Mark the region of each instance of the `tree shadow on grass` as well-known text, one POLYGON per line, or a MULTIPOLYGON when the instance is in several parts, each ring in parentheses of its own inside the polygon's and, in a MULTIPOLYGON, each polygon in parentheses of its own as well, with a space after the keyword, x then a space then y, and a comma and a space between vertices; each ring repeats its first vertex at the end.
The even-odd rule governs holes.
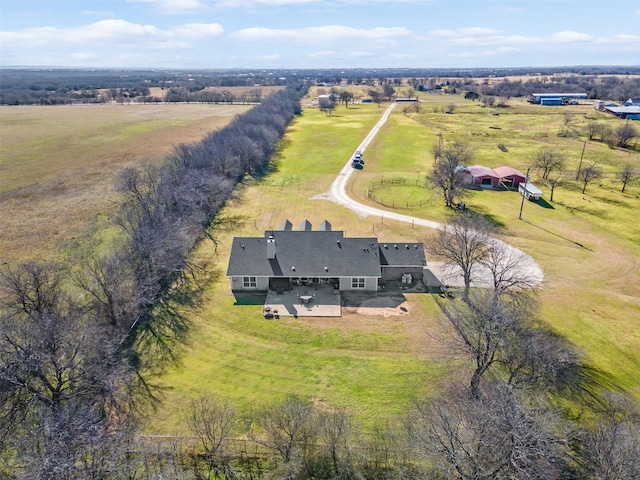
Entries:
POLYGON ((529 224, 530 225, 540 229, 548 233, 580 247, 584 249, 589 251, 593 251, 593 250, 578 242, 567 238, 563 236, 546 229, 527 220, 522 219, 524 222, 529 224))
POLYGON ((502 229, 507 225, 496 216, 490 213, 485 209, 481 207, 477 207, 471 208, 465 206, 463 210, 457 210, 461 213, 472 216, 478 216, 482 217, 487 224, 492 228, 499 230, 502 229))

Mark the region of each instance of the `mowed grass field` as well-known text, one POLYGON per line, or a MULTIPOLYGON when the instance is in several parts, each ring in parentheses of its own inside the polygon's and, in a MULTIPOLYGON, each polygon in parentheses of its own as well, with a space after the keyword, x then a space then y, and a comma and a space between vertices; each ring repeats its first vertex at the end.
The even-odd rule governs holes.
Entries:
MULTIPOLYGON (((241 413, 294 392, 322 406, 348 407, 363 426, 396 419, 416 398, 435 394, 452 366, 439 339, 445 334, 434 298, 428 295, 406 295, 405 311, 349 311, 341 318, 264 320, 260 305, 236 305, 224 275, 233 235, 262 235, 265 229, 276 228, 287 218, 297 227, 306 218, 316 227, 324 219, 350 236, 376 235, 383 241, 421 241, 428 231, 381 218, 362 218, 328 201, 325 194, 334 178, 382 113, 384 105, 339 106, 330 117, 310 107, 292 123, 274 159, 272 171, 265 178, 247 183, 221 214, 231 220, 226 228, 216 232, 219 245, 203 243, 195 255, 217 264, 218 277, 201 308, 190 313, 192 324, 188 342, 178 348, 179 364, 153 381, 162 388, 163 402, 150 418, 148 432, 163 434, 187 433, 185 418, 191 399, 210 392, 231 399, 241 413)), ((522 221, 517 220, 521 197, 512 192, 473 192, 466 202, 470 209, 488 214, 500 225, 503 238, 532 255, 545 271, 546 281, 541 294, 541 318, 578 345, 592 364, 610 373, 616 381, 640 397, 640 231, 634 217, 640 206, 640 187, 631 187, 623 196, 612 176, 588 186, 585 196, 571 181, 557 188, 553 204, 525 202, 522 221)), ((366 189, 383 178, 423 179, 432 164, 431 147, 438 141, 466 140, 476 152, 476 162, 493 167, 505 164, 526 170, 531 154, 543 144, 564 150, 571 168, 577 167, 584 138, 558 138, 557 131, 564 127, 565 109, 536 107, 514 102, 512 108, 490 111, 457 96, 424 95, 421 112, 403 114, 401 104, 365 153, 365 169, 355 172, 348 187, 353 196, 366 203, 366 189), (458 107, 453 115, 441 113, 441 107, 454 102, 458 107), (497 143, 508 145, 507 154, 497 149, 497 143)), ((601 158, 607 172, 613 173, 618 162, 638 162, 636 157, 589 141, 584 158, 601 158)), ((438 201, 420 208, 396 209, 419 217, 443 221, 453 214, 438 201)), ((572 107, 576 131, 594 113, 590 106, 572 107)), ((385 189, 385 197, 414 198, 418 193, 399 186, 385 189)), ((59 226, 61 238, 73 233, 59 226)), ((434 193, 425 188, 423 193, 431 199, 434 193)), ((99 182, 93 188, 107 188, 99 182)), ((616 122, 604 117, 600 121, 616 122)))
POLYGON ((209 132, 224 126, 234 117, 251 107, 194 104, 182 105, 132 105, 33 107, 0 107, 0 247, 0 260, 13 262, 28 258, 58 259, 79 245, 86 246, 100 242, 99 232, 109 225, 119 204, 115 184, 118 174, 125 168, 160 161, 175 145, 197 141, 209 132))
MULTIPOLYGON (((607 371, 626 388, 640 396, 640 241, 640 224, 635 220, 640 204, 640 185, 631 187, 623 194, 615 174, 624 163, 640 169, 640 151, 613 150, 599 142, 587 142, 583 162, 599 161, 605 177, 589 184, 584 195, 575 177, 586 138, 580 134, 587 122, 600 121, 615 128, 622 122, 594 111, 590 105, 563 107, 542 107, 514 101, 511 108, 489 110, 459 97, 434 95, 427 97, 419 114, 395 115, 367 153, 367 167, 351 185, 352 194, 363 198, 372 181, 377 181, 381 176, 415 178, 429 150, 412 153, 414 144, 432 146, 441 134, 444 144, 458 140, 469 144, 475 155, 473 162, 492 167, 509 165, 526 172, 534 152, 545 146, 562 151, 567 160, 564 183, 554 192, 554 202, 549 202, 549 190, 532 170, 531 177, 545 192, 543 203, 524 202, 522 221, 518 220, 522 197, 513 192, 474 191, 465 202, 470 209, 489 215, 500 227, 504 239, 530 254, 543 268, 546 278, 540 297, 542 306, 541 317, 551 326, 579 346, 594 365, 607 371), (455 114, 434 113, 431 106, 456 104, 455 114), (568 128, 577 136, 573 138, 559 137, 557 132, 568 128), (573 115, 568 126, 564 125, 567 112, 573 115), (507 153, 498 149, 498 144, 505 144, 507 153)), ((402 212, 437 220, 446 220, 452 213, 437 203, 425 209, 395 209, 402 212)))

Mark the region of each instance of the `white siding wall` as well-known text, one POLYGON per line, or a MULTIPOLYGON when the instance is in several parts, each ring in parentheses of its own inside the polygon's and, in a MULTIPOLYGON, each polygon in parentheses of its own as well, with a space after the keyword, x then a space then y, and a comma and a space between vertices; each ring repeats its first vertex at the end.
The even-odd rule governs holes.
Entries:
POLYGON ((242 275, 237 277, 231 277, 231 289, 234 291, 268 290, 269 281, 268 277, 256 277, 256 287, 246 287, 245 288, 242 275))
POLYGON ((365 277, 365 288, 352 288, 352 277, 340 277, 340 290, 359 291, 377 291, 378 285, 378 277, 365 277))

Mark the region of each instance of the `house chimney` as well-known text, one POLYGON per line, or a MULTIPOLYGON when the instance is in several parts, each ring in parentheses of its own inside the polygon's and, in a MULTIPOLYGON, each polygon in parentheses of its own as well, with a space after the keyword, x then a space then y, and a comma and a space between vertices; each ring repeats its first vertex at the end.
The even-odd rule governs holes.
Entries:
POLYGON ((267 258, 270 259, 275 259, 276 257, 276 243, 274 238, 273 235, 270 235, 267 240, 267 258))

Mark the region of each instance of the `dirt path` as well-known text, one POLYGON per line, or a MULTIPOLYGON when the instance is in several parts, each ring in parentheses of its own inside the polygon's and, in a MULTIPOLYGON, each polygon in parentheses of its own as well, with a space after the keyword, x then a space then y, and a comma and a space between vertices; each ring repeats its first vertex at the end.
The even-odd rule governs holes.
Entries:
MULTIPOLYGON (((320 197, 329 200, 353 211, 362 217, 383 215, 387 218, 430 228, 440 229, 444 226, 437 222, 432 221, 397 213, 362 204, 347 195, 346 186, 350 176, 357 170, 351 167, 352 157, 350 157, 332 184, 328 193, 320 197)), ((449 272, 440 264, 436 262, 429 262, 430 267, 436 276, 449 285, 459 286, 463 285, 462 277, 454 272, 449 272)), ((528 269, 527 277, 535 280, 538 284, 542 282, 544 275, 537 263, 530 257, 514 247, 504 244, 523 256, 522 268, 528 269)), ((393 102, 384 112, 379 120, 358 147, 357 150, 364 152, 398 103, 393 102)), ((474 273, 476 286, 485 286, 490 280, 487 276, 488 270, 479 268, 474 273)))

